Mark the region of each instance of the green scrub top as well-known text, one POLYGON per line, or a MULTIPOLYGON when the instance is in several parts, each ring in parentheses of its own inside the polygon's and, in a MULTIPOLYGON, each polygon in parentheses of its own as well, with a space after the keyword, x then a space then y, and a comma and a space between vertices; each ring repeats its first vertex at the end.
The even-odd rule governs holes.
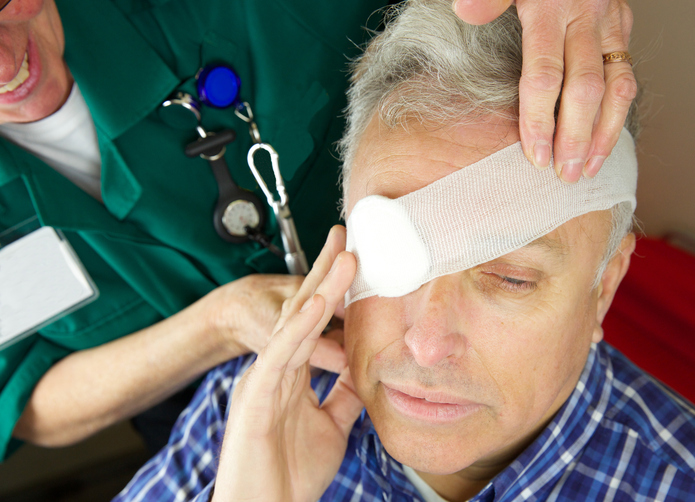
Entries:
MULTIPOLYGON (((62 229, 101 292, 97 300, 0 352, 0 458, 5 458, 21 443, 10 436, 36 383, 54 363, 74 351, 97 346, 146 327, 178 312, 216 287, 251 273, 287 273, 283 260, 255 243, 235 244, 224 241, 213 231, 212 216, 217 197, 217 186, 207 161, 183 156, 184 146, 197 138, 196 132, 175 130, 163 123, 156 112, 161 102, 177 89, 192 89, 197 70, 208 63, 223 62, 233 66, 242 80, 240 97, 252 105, 262 137, 277 150, 299 236, 310 263, 315 259, 331 226, 338 222, 338 164, 333 146, 342 133, 347 60, 369 36, 363 26, 380 20, 370 14, 386 0, 352 0, 348 2, 297 0, 57 0, 66 35, 66 61, 92 113, 97 131, 102 162, 102 205, 44 163, 13 144, 0 139, 0 232, 37 215, 40 224, 62 229)), ((232 110, 202 108, 202 125, 208 132, 230 127, 237 131, 237 140, 228 147, 225 157, 236 182, 265 200, 246 164, 246 153, 252 144, 247 125, 232 110)), ((265 232, 280 246, 278 228, 269 209, 265 232)))

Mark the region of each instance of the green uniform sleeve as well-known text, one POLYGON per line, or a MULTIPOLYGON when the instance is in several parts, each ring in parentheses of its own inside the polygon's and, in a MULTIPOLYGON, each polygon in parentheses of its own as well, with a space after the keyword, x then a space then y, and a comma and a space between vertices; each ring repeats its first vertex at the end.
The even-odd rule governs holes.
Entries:
POLYGON ((30 337, 0 352, 0 380, 2 384, 2 390, 0 394, 0 440, 0 459, 3 460, 22 443, 11 438, 16 423, 21 415, 34 387, 52 365, 67 355, 70 351, 42 338, 30 337))

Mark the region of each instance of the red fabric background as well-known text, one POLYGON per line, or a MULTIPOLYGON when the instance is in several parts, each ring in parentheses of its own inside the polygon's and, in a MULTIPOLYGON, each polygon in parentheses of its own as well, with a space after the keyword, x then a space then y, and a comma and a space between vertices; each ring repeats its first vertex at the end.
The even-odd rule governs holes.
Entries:
POLYGON ((643 238, 637 241, 636 252, 632 257, 630 269, 618 290, 603 325, 606 341, 617 348, 636 364, 685 397, 691 402, 695 402, 695 257, 660 240, 643 238))

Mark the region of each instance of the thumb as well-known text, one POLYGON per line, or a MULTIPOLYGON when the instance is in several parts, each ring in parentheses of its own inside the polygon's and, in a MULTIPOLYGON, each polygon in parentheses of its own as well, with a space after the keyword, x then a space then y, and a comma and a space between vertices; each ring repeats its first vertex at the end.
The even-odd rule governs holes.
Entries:
POLYGON ((453 8, 456 13, 464 22, 474 25, 481 25, 489 23, 506 11, 513 2, 512 0, 455 0, 453 4, 453 8))
POLYGON ((333 420, 342 431, 346 439, 350 432, 352 427, 363 409, 364 405, 356 393, 351 377, 349 367, 346 367, 341 373, 333 388, 324 402, 321 407, 333 420))

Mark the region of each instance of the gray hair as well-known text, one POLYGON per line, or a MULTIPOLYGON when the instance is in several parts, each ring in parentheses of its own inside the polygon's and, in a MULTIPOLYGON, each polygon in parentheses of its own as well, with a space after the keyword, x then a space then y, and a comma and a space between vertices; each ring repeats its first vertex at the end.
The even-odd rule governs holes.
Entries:
MULTIPOLYGON (((363 54, 352 63, 352 73, 346 110, 347 128, 338 146, 343 164, 341 177, 344 199, 348 193, 350 172, 360 138, 376 113, 387 127, 405 126, 409 120, 441 126, 476 122, 481 116, 493 116, 518 121, 519 105, 519 84, 522 66, 522 28, 514 6, 488 25, 475 26, 462 22, 453 11, 450 0, 409 0, 389 9, 386 14, 387 22, 385 30, 371 40, 363 54)), ((632 210, 629 203, 612 207, 612 229, 606 252, 597 273, 595 285, 599 282, 605 268, 632 227, 632 210)), ((633 107, 625 125, 636 137, 637 122, 633 107)))

